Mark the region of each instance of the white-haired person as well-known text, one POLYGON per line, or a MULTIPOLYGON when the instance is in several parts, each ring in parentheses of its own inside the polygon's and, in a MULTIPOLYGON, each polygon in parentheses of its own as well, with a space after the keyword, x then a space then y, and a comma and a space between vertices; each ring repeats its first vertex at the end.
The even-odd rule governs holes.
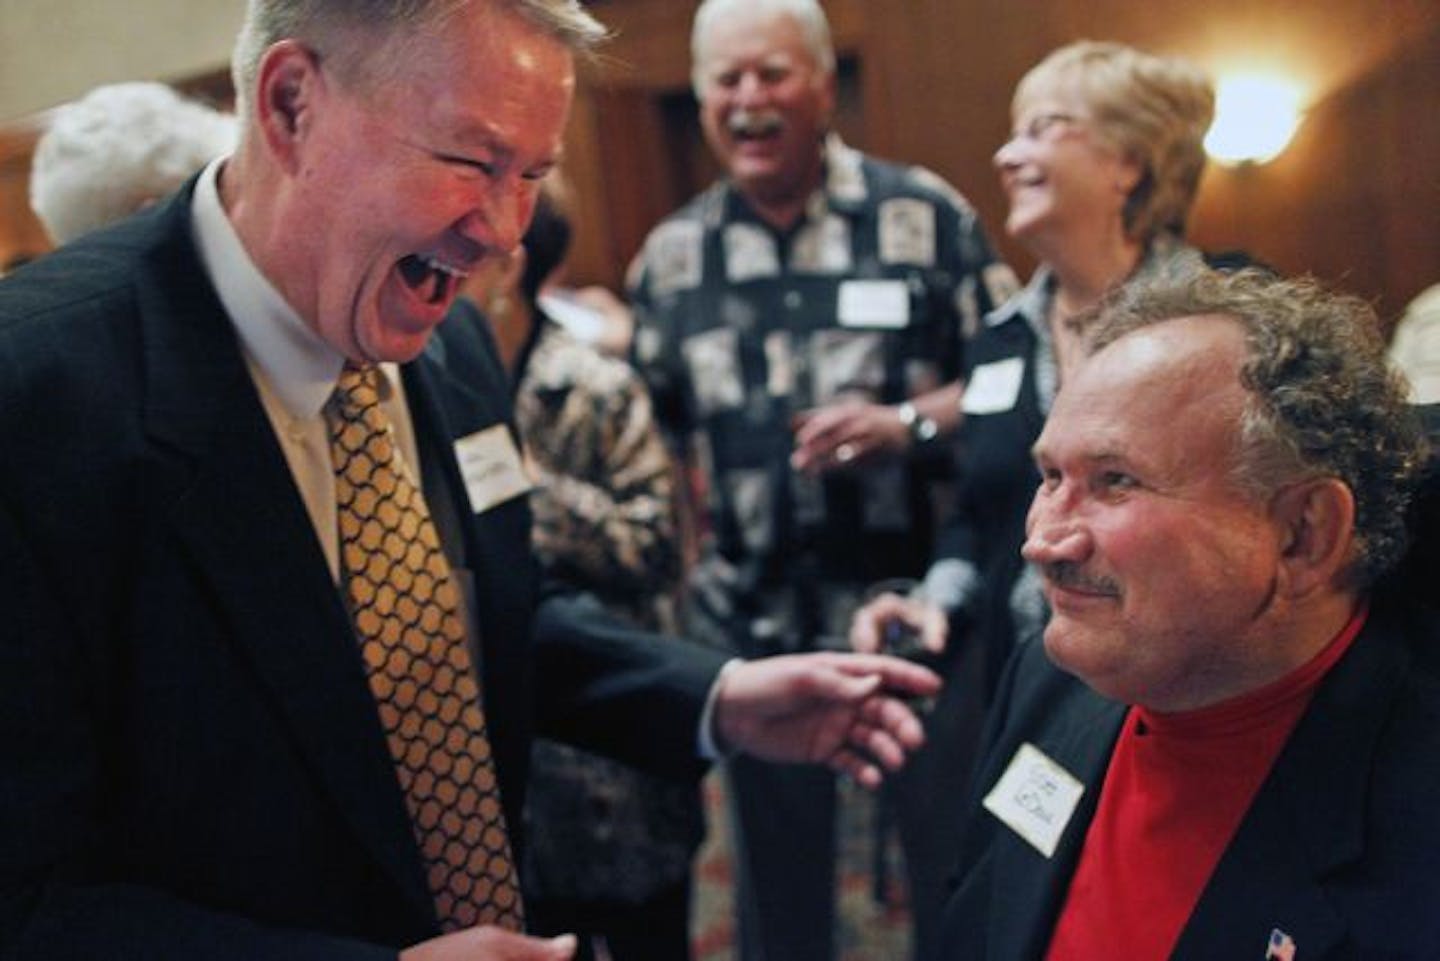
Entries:
POLYGON ((30 183, 30 203, 56 246, 132 214, 171 193, 209 161, 233 150, 239 133, 235 117, 184 97, 167 85, 154 82, 130 82, 97 87, 78 100, 60 107, 35 148, 30 183))
MULTIPOLYGON (((844 144, 831 127, 836 107, 835 57, 825 13, 816 0, 707 0, 696 9, 692 34, 692 74, 704 136, 726 175, 654 228, 638 258, 631 295, 636 314, 635 352, 663 426, 705 487, 706 533, 690 589, 690 632, 754 657, 842 644, 850 618, 871 580, 922 574, 930 555, 931 503, 950 458, 944 438, 957 424, 964 333, 1013 291, 1012 274, 996 257, 974 211, 959 193, 931 172, 870 157, 844 144)), ((753 764, 739 757, 726 764, 738 836, 737 884, 742 958, 828 961, 834 954, 836 789, 827 772, 753 764)))

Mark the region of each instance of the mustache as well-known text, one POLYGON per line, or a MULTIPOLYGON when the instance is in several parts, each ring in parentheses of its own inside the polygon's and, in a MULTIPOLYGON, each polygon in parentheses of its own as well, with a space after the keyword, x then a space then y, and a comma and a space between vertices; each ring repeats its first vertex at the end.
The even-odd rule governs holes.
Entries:
POLYGON ((1071 561, 1058 561, 1040 565, 1041 572, 1046 581, 1057 588, 1073 590, 1103 596, 1120 597, 1120 586, 1113 578, 1089 574, 1079 565, 1071 561))
POLYGON ((779 131, 783 126, 783 117, 777 110, 758 110, 738 109, 729 114, 726 125, 729 132, 733 135, 762 136, 779 131))

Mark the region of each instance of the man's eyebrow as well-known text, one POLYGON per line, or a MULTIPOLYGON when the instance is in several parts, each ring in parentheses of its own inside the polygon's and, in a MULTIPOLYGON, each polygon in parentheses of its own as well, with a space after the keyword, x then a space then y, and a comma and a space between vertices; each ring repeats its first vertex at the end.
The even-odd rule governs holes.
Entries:
POLYGON ((475 122, 462 122, 455 125, 449 133, 448 139, 459 148, 480 148, 496 153, 507 153, 511 152, 497 131, 486 124, 475 122))
MULTIPOLYGON (((1132 459, 1131 455, 1119 447, 1108 446, 1096 450, 1084 451, 1079 454, 1079 459, 1088 464, 1098 464, 1131 463, 1132 459)), ((1032 459, 1038 461, 1047 457, 1048 448, 1038 441, 1030 448, 1030 455, 1032 459)))

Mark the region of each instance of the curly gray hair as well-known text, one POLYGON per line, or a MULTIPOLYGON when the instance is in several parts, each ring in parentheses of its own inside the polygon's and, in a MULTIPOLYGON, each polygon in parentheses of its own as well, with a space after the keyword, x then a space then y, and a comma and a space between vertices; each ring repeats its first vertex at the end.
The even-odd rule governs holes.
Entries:
POLYGON ((1324 476, 1338 479, 1349 488, 1356 501, 1356 553, 1345 575, 1352 587, 1367 588, 1399 559, 1405 547, 1405 510, 1428 451, 1416 414, 1406 401, 1408 389, 1403 379, 1387 367, 1377 319, 1371 307, 1357 298, 1329 292, 1311 279, 1281 279, 1268 272, 1253 269, 1229 273, 1199 270, 1184 276, 1132 281, 1099 308, 1084 329, 1091 354, 1135 330, 1172 319, 1214 315, 1234 319, 1244 330, 1247 352, 1239 377, 1250 398, 1238 424, 1234 477, 1239 488, 1264 499, 1288 484, 1324 476))

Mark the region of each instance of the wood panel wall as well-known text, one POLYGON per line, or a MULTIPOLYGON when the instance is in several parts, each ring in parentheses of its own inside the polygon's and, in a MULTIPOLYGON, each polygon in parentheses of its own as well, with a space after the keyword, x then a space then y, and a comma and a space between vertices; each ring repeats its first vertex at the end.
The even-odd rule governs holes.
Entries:
POLYGON ((0 275, 10 265, 39 255, 50 248, 49 238, 31 211, 28 189, 31 156, 39 133, 33 126, 26 124, 0 133, 0 275))
MULTIPOLYGON (((1192 221, 1192 239, 1210 249, 1241 248, 1287 272, 1311 272, 1375 300, 1383 316, 1391 320, 1416 293, 1440 279, 1440 4, 1430 0, 1070 0, 823 0, 847 69, 846 110, 838 125, 850 141, 876 154, 926 164, 971 197, 1005 256, 1024 274, 1033 266, 1024 251, 999 233, 1005 207, 989 159, 1009 128, 1010 91, 1026 70, 1053 47, 1078 38, 1113 39, 1192 58, 1214 73, 1236 66, 1282 66, 1311 90, 1312 105, 1293 145, 1271 164, 1247 169, 1210 167, 1192 221)), ((689 89, 688 33, 696 0, 591 0, 591 9, 617 31, 600 62, 584 69, 569 138, 567 169, 576 192, 578 231, 572 278, 620 287, 626 265, 649 227, 715 174, 696 127, 689 89)), ((25 181, 33 129, 0 130, 0 262, 16 253, 44 250, 44 238, 25 208, 25 181)))

